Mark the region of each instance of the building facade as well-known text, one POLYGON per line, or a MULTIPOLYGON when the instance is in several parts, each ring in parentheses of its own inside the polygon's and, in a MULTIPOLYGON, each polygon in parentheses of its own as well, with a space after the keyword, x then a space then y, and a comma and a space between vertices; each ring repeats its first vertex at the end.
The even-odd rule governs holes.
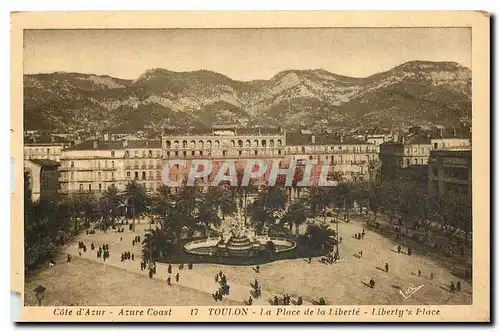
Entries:
POLYGON ((472 192, 472 151, 470 147, 468 148, 452 148, 435 150, 431 151, 429 162, 429 193, 433 198, 437 195, 460 195, 471 198, 472 192))
POLYGON ((111 186, 115 186, 119 190, 124 190, 127 183, 135 179, 139 183, 144 184, 147 190, 154 191, 161 181, 158 171, 161 166, 161 150, 159 141, 108 141, 90 140, 65 149, 62 154, 60 172, 61 192, 67 194, 71 193, 86 192, 102 193, 111 186))
POLYGON ((59 184, 59 171, 58 173, 59 163, 55 161, 47 159, 32 159, 24 161, 24 172, 26 173, 28 180, 28 186, 31 193, 31 199, 34 201, 38 201, 54 197, 58 194, 59 184))
POLYGON ((461 148, 470 146, 470 142, 467 138, 453 137, 433 137, 425 135, 415 134, 409 134, 396 141, 387 142, 380 145, 379 157, 381 162, 381 170, 382 180, 386 180, 427 176, 429 156, 434 149, 457 147, 461 148))

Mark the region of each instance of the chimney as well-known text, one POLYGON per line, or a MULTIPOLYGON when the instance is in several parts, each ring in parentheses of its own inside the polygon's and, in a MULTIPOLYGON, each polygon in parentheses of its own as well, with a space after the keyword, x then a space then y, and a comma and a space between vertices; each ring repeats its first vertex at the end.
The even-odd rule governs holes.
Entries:
POLYGON ((99 141, 95 140, 93 142, 93 148, 96 149, 98 148, 98 142, 99 141))
POLYGON ((128 146, 128 141, 129 140, 125 139, 123 141, 123 146, 124 148, 128 146))
POLYGON ((314 144, 315 144, 315 135, 313 134, 311 134, 311 143, 314 144))

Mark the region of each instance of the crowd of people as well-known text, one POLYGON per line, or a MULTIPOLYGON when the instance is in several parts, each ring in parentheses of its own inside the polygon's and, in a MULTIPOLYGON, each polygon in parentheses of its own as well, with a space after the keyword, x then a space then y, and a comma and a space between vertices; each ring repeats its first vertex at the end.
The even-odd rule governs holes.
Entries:
POLYGON ((224 295, 229 295, 230 287, 227 281, 226 275, 221 271, 215 275, 215 282, 219 284, 220 286, 219 288, 213 295, 215 301, 222 301, 224 295))

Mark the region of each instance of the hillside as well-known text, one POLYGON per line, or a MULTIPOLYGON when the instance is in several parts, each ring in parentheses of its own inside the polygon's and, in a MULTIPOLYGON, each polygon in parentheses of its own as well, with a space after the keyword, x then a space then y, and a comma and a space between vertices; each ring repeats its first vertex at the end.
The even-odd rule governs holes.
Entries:
POLYGON ((258 125, 280 125, 286 128, 342 126, 375 126, 392 127, 404 124, 422 124, 430 122, 448 124, 471 118, 471 73, 469 69, 452 62, 432 62, 412 61, 389 70, 366 78, 354 78, 337 75, 321 69, 313 70, 289 70, 281 72, 270 79, 247 82, 236 81, 219 73, 203 70, 191 72, 175 72, 162 69, 150 69, 133 81, 89 74, 69 73, 34 74, 24 76, 24 109, 25 129, 64 131, 78 129, 98 130, 118 128, 131 131, 146 128, 159 129, 167 125, 182 126, 209 126, 213 123, 233 123, 245 126, 258 125))

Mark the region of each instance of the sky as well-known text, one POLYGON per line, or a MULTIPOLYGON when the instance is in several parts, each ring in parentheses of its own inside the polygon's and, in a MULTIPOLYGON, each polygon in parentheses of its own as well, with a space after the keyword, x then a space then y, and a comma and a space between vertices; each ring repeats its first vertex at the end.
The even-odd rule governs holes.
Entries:
POLYGON ((204 69, 222 73, 236 80, 247 81, 255 79, 269 79, 281 71, 291 69, 324 69, 336 74, 354 77, 366 77, 412 60, 437 61, 452 61, 471 68, 471 31, 467 28, 335 28, 263 29, 167 29, 143 30, 24 30, 24 74, 45 73, 60 71, 98 74, 127 79, 136 79, 148 69, 161 68, 176 71, 191 71, 204 69))

